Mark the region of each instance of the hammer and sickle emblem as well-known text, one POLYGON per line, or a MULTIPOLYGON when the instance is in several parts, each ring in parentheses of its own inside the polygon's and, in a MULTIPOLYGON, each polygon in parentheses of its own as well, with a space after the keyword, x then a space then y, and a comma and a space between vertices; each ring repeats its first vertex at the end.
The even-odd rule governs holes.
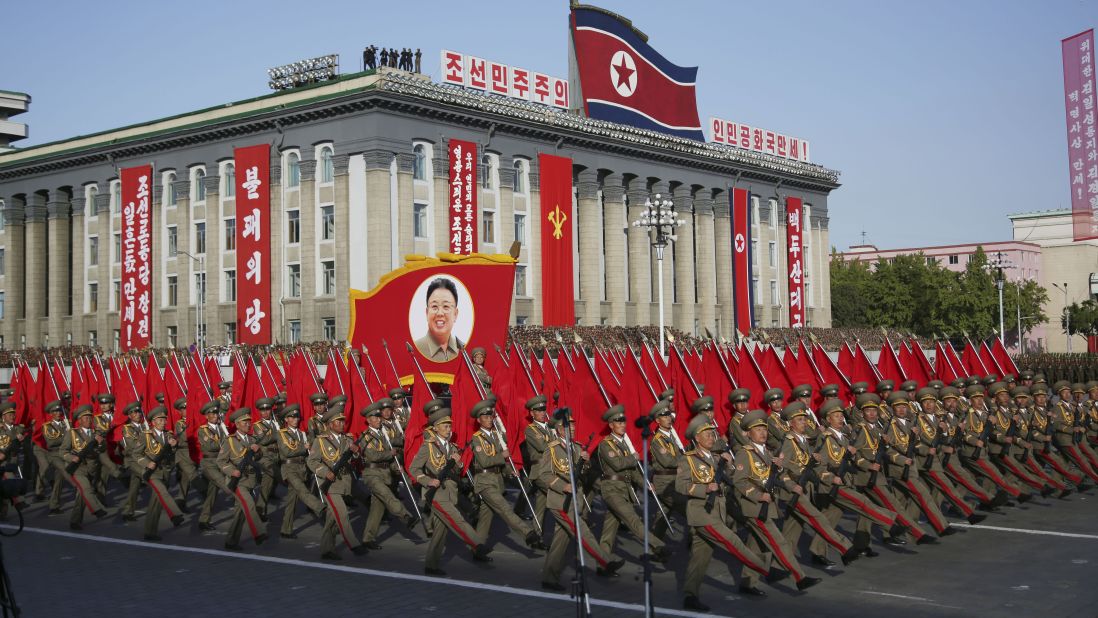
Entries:
POLYGON ((559 204, 555 206, 555 210, 550 212, 547 216, 547 219, 554 225, 553 237, 558 240, 563 237, 562 226, 568 218, 566 214, 560 209, 559 204))

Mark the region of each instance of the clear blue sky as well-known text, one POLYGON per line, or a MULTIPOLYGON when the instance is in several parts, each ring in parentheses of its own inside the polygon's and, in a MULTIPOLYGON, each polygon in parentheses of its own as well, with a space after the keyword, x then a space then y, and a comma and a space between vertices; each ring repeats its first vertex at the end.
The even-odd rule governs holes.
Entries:
MULTIPOLYGON (((841 250, 859 242, 862 231, 881 248, 1009 239, 1008 213, 1067 207, 1068 195, 1060 39, 1096 25, 1098 0, 982 2, 810 1, 771 2, 600 0, 599 5, 627 16, 672 63, 698 66, 699 116, 720 116, 811 140, 813 161, 842 171, 842 186, 830 199, 832 243, 841 250)), ((438 77, 438 49, 448 48, 560 76, 567 74, 567 0, 442 2, 434 0, 383 2, 220 1, 66 2, 13 2, 0 9, 5 26, 0 45, 0 88, 31 93, 32 111, 16 119, 29 124, 31 137, 16 145, 28 146, 265 94, 267 67, 327 53, 340 53, 344 71, 358 70, 365 44, 424 49, 424 71, 438 77)))

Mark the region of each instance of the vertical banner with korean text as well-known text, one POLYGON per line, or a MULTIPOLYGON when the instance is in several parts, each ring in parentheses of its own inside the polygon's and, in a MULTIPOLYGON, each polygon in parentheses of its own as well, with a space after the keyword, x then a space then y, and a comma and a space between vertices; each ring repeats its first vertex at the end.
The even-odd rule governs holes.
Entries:
POLYGON ((120 337, 120 351, 139 350, 151 345, 152 259, 152 224, 151 205, 152 183, 152 165, 121 169, 120 175, 122 210, 121 260, 120 337))
POLYGON ((788 197, 786 201, 788 284, 789 309, 789 327, 798 328, 805 326, 805 313, 803 301, 803 286, 802 221, 802 202, 801 198, 788 197))
POLYGON ((540 172, 539 184, 541 212, 542 285, 543 325, 548 326, 575 326, 573 267, 572 199, 573 195, 572 173, 572 162, 570 158, 540 153, 538 161, 540 172))
POLYGON ((735 327, 744 336, 748 336, 753 326, 753 311, 754 305, 751 266, 751 246, 750 205, 749 192, 745 189, 733 189, 731 206, 732 210, 731 217, 733 248, 733 303, 735 327))
POLYGON ((470 255, 477 249, 477 196, 478 192, 477 171, 477 148, 475 143, 463 140, 451 139, 448 143, 450 179, 449 216, 449 250, 451 254, 470 255))
POLYGON ((1070 186, 1074 240, 1078 241, 1098 238, 1098 147, 1095 123, 1096 111, 1095 107, 1096 87, 1094 42, 1094 31, 1092 29, 1062 40, 1070 186))
POLYGON ((271 292, 270 189, 269 185, 270 167, 270 144, 259 144, 234 149, 235 176, 237 185, 235 202, 236 213, 237 319, 239 344, 268 345, 272 343, 271 292))

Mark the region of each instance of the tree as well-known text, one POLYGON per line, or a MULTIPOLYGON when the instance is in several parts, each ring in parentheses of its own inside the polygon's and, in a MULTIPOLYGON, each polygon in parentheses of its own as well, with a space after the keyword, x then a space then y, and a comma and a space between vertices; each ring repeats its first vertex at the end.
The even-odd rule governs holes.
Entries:
POLYGON ((832 322, 834 327, 854 327, 867 325, 866 306, 862 299, 872 277, 872 274, 867 263, 837 259, 833 255, 829 265, 832 303, 832 322))
POLYGON ((1061 327, 1066 334, 1073 335, 1080 334, 1085 336, 1098 335, 1098 302, 1089 299, 1080 303, 1074 303, 1066 308, 1061 317, 1061 327), (1070 314, 1070 333, 1068 327, 1068 314, 1070 314))

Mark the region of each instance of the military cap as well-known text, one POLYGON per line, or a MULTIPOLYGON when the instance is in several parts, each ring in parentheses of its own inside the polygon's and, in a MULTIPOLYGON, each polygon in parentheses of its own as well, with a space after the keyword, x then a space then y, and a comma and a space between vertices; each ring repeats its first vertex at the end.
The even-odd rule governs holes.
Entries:
POLYGON ((863 409, 871 407, 878 407, 881 401, 879 396, 873 393, 863 393, 856 398, 856 404, 859 409, 863 409))
POLYGON ((993 397, 1002 392, 1007 392, 1009 389, 1008 385, 1004 382, 997 381, 991 384, 988 390, 988 394, 993 397))
POLYGON ((394 401, 398 401, 403 400, 407 396, 405 392, 402 388, 397 387, 389 390, 388 397, 394 401))
POLYGON ((231 389, 233 385, 233 382, 229 381, 223 381, 218 384, 219 391, 220 390, 222 390, 231 389))
POLYGON ((220 403, 215 399, 209 401, 201 407, 200 414, 206 415, 213 413, 220 413, 220 403))
POLYGON ((1014 374, 1007 373, 1002 379, 1005 383, 1012 384, 1016 382, 1016 378, 1014 374))
POLYGON ((1049 392, 1047 385, 1043 384, 1034 383, 1030 388, 1031 393, 1033 396, 1042 395, 1048 396, 1049 392))
POLYGON ((167 409, 163 406, 156 406, 149 412, 148 417, 149 422, 158 418, 167 418, 167 409))
POLYGON ((966 381, 962 378, 957 378, 951 382, 950 385, 955 388, 960 389, 966 387, 966 381))
MULTIPOLYGON (((558 427, 562 426, 562 422, 555 414, 548 417, 546 424, 550 429, 555 429, 558 427)), ((563 407, 558 413, 562 414, 570 420, 572 416, 569 409, 563 407)))
POLYGON ((0 414, 15 413, 16 404, 11 401, 6 401, 0 404, 0 414))
POLYGON ((62 406, 60 400, 54 400, 45 405, 45 412, 49 413, 56 412, 62 412, 62 406))
POLYGON ((1023 385, 1020 385, 1015 387, 1012 391, 1012 397, 1017 398, 1029 398, 1031 392, 1029 388, 1023 385))
POLYGON ((660 399, 668 399, 674 396, 674 388, 666 388, 659 396, 660 399))
POLYGON ((910 400, 905 392, 897 391, 889 394, 887 398, 887 402, 889 406, 904 405, 910 405, 910 400))
POLYGON ((943 388, 945 385, 942 380, 935 379, 928 382, 927 386, 932 388, 939 389, 943 388))
POLYGON ((245 406, 234 411, 229 417, 230 422, 235 424, 241 420, 251 420, 252 411, 250 407, 245 406))
POLYGON ((837 397, 839 393, 839 386, 836 384, 824 384, 820 390, 820 394, 825 398, 830 398, 837 397))
MULTIPOLYGON (((747 431, 756 426, 766 426, 767 422, 767 414, 762 410, 756 410, 748 411, 741 420, 740 423, 742 430, 747 431)), ((704 419, 706 417, 699 417, 704 419)))
POLYGON ((1071 389, 1071 383, 1066 380, 1061 380, 1054 383, 1053 387, 1053 391, 1058 393, 1061 391, 1066 389, 1069 390, 1071 389))
POLYGON ((982 384, 989 387, 1000 380, 996 374, 990 374, 983 377, 980 381, 982 384))
POLYGON ((392 400, 387 397, 384 397, 364 407, 359 413, 364 417, 380 417, 386 402, 391 403, 392 400))
POLYGON ((84 416, 93 416, 92 406, 89 404, 84 404, 79 406, 74 410, 72 414, 72 418, 74 421, 84 416))
POLYGON ((286 404, 287 400, 287 396, 285 392, 281 392, 274 398, 276 405, 282 405, 286 404))
POLYGON ((338 404, 328 408, 326 412, 322 417, 322 421, 327 424, 337 420, 345 420, 346 418, 344 411, 344 405, 338 404))
POLYGON ((327 393, 319 392, 315 393, 309 397, 310 402, 315 406, 318 405, 325 405, 328 400, 327 393))
POLYGON ((961 392, 957 387, 951 386, 946 386, 941 389, 940 397, 943 400, 950 398, 956 399, 960 398, 961 392))
POLYGON ((782 418, 787 421, 790 421, 794 418, 800 416, 807 416, 808 412, 804 403, 800 401, 795 401, 783 407, 782 414, 782 418))
POLYGON ((164 393, 162 392, 158 392, 154 395, 154 399, 159 403, 164 403, 166 398, 164 393))
POLYGON ((936 388, 930 387, 925 387, 918 390, 916 394, 916 397, 920 402, 925 400, 932 399, 938 399, 938 393, 936 388))
POLYGON ((392 399, 387 397, 383 397, 380 401, 382 410, 387 409, 395 409, 396 405, 397 405, 392 399))
POLYGON ((275 403, 274 399, 265 397, 257 399, 255 403, 255 407, 260 410, 273 408, 275 403))
POLYGON ((1033 380, 1034 376, 1034 372, 1027 370, 1022 370, 1019 375, 1019 379, 1024 380, 1033 380))
POLYGON ((296 417, 300 418, 301 414, 300 409, 300 405, 295 403, 285 406, 278 414, 280 419, 283 420, 290 417, 296 417))
POLYGON ((918 387, 918 383, 914 380, 908 380, 901 383, 900 390, 908 392, 915 392, 918 387))
POLYGON ((489 415, 495 412, 494 408, 496 404, 496 398, 489 397, 475 404, 470 411, 471 418, 476 419, 483 415, 489 415))
POLYGON ((441 407, 434 410, 430 415, 427 422, 432 426, 443 424, 452 424, 451 412, 450 408, 445 407, 441 407))
POLYGON ((1080 394, 1086 394, 1086 389, 1082 383, 1073 383, 1071 387, 1073 393, 1080 394))
POLYGON ((751 392, 750 389, 744 388, 737 388, 730 392, 728 396, 729 403, 737 403, 748 402, 751 396, 751 392))
POLYGON ((537 395, 527 400, 525 404, 525 408, 530 411, 541 410, 546 410, 547 400, 546 395, 537 395))
POLYGON ((666 401, 658 401, 651 409, 649 413, 649 418, 654 421, 660 416, 668 416, 674 414, 670 403, 666 401))
POLYGON ((185 397, 181 397, 176 399, 173 403, 173 407, 178 410, 182 410, 186 408, 187 404, 187 401, 185 397))
POLYGON ((869 390, 869 386, 867 382, 861 381, 863 382, 856 382, 851 385, 851 388, 854 395, 859 395, 865 393, 869 390))
POLYGON ((812 393, 812 387, 807 384, 803 384, 795 387, 792 391, 792 397, 795 398, 807 397, 811 397, 812 393))
POLYGON ((784 391, 780 388, 771 388, 765 392, 763 396, 764 402, 768 404, 773 401, 780 400, 784 399, 784 391))
POLYGON ((127 415, 131 414, 135 412, 142 413, 141 406, 138 401, 134 401, 129 404, 124 408, 123 412, 127 415))
POLYGON ((1043 373, 1035 373, 1033 376, 1033 381, 1036 383, 1047 383, 1046 379, 1043 373))
POLYGON ((602 416, 602 420, 608 422, 623 422, 626 420, 625 415, 625 407, 620 404, 608 408, 602 416))
POLYGON ((966 386, 982 385, 982 382, 980 378, 975 376, 968 376, 965 381, 966 386))
POLYGON ((348 396, 340 394, 329 399, 328 403, 329 407, 337 404, 341 404, 345 405, 348 400, 348 396))
POLYGON ((884 390, 890 391, 894 390, 894 381, 889 379, 878 381, 875 389, 876 393, 880 394, 884 390))
POLYGON ((476 356, 478 354, 486 356, 486 352, 484 348, 477 346, 479 347, 472 348, 469 352, 471 358, 476 356))
POLYGON ((446 403, 443 400, 435 398, 426 402, 422 407, 425 416, 429 417, 438 409, 446 407, 446 403))
POLYGON ((692 414, 697 414, 705 410, 711 410, 714 405, 714 400, 712 396, 702 396, 695 400, 690 407, 692 414))
POLYGON ((106 393, 98 395, 98 402, 101 404, 113 404, 116 400, 114 395, 109 393, 106 393))
POLYGON ((707 416, 697 416, 689 423, 685 432, 685 436, 687 440, 694 440, 699 433, 708 430, 715 430, 716 428, 707 416))
POLYGON ((845 409, 841 401, 837 399, 826 399, 821 405, 820 410, 820 414, 826 418, 828 416, 832 413, 837 412, 844 413, 845 409))
POLYGON ((978 397, 985 397, 985 390, 983 386, 978 384, 968 386, 965 390, 965 396, 969 398, 978 397))
POLYGON ((1098 381, 1096 381, 1092 380, 1085 383, 1085 387, 1088 391, 1096 389, 1098 389, 1098 381))

